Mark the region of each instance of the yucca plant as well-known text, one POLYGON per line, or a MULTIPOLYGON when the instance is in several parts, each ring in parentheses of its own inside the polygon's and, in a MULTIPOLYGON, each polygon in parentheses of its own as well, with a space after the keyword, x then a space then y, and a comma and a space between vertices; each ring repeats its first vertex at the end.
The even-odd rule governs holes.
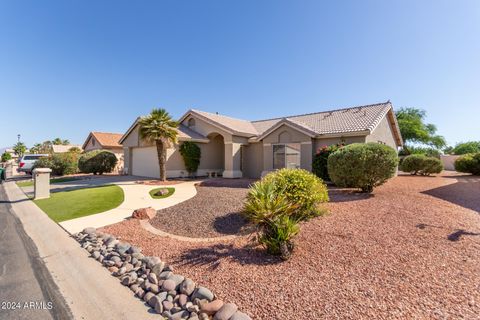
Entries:
POLYGON ((253 184, 250 188, 246 201, 243 212, 246 218, 257 226, 257 238, 260 244, 266 247, 268 252, 275 255, 280 255, 282 259, 288 259, 293 251, 293 238, 299 231, 298 221, 295 217, 295 213, 298 209, 298 205, 292 203, 284 196, 282 192, 278 192, 276 187, 272 182, 260 181, 253 184))

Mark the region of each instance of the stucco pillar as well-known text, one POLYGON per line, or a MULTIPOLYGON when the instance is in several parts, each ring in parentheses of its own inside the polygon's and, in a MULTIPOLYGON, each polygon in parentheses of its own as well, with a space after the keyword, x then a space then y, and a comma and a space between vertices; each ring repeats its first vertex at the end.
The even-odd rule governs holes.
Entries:
POLYGON ((224 146, 225 155, 225 159, 224 163, 225 169, 223 173, 223 178, 240 178, 244 175, 241 170, 241 144, 232 142, 225 142, 225 148, 224 146))
POLYGON ((271 143, 263 143, 263 170, 261 174, 262 177, 272 171, 273 171, 273 147, 271 143))
POLYGON ((301 142, 300 161, 300 167, 308 171, 312 171, 312 160, 313 152, 312 143, 311 141, 309 142, 301 142))
POLYGON ((50 196, 50 174, 52 170, 48 168, 37 168, 33 170, 34 184, 34 199, 40 199, 49 198, 50 196))

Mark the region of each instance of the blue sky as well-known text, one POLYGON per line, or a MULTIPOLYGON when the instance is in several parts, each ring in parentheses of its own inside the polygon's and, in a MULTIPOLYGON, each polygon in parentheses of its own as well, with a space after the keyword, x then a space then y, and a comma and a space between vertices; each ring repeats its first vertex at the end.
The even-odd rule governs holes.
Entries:
POLYGON ((252 120, 391 100, 396 108, 407 106, 423 108, 428 112, 428 121, 436 124, 449 143, 468 140, 480 140, 480 1, 273 1, 42 1, 0 0, 0 106, 1 114, 0 147, 15 144, 18 132, 28 145, 57 137, 66 138, 75 143, 82 143, 89 131, 124 132, 137 116, 148 113, 153 107, 164 107, 178 118, 190 107, 252 120))

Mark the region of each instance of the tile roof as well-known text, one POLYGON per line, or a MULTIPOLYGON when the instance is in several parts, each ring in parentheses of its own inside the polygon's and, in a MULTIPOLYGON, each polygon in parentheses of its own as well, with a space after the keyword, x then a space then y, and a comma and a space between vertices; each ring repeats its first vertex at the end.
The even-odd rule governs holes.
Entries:
POLYGON ((274 126, 283 121, 288 121, 300 127, 313 132, 318 135, 366 131, 374 129, 378 123, 393 106, 388 100, 387 102, 353 107, 300 115, 296 115, 279 118, 251 121, 237 119, 222 115, 196 110, 189 110, 192 112, 214 122, 218 125, 222 126, 228 130, 247 135, 256 136, 260 136, 274 126))
POLYGON ((53 152, 56 153, 64 153, 68 152, 71 148, 78 147, 76 148, 82 149, 80 145, 52 145, 53 152))
POLYGON ((257 129, 260 135, 274 125, 283 119, 287 119, 309 129, 317 134, 332 134, 339 133, 356 132, 369 130, 373 130, 379 122, 392 106, 390 102, 386 102, 375 104, 320 112, 301 115, 297 115, 274 119, 254 121, 252 123, 257 129))
POLYGON ((185 140, 203 140, 208 141, 208 138, 192 130, 186 126, 182 124, 180 124, 177 129, 178 133, 178 139, 180 140, 184 139, 185 140))
POLYGON ((246 120, 238 119, 222 115, 207 112, 198 110, 193 110, 193 109, 189 111, 201 116, 222 126, 226 129, 240 134, 254 136, 258 134, 257 130, 250 121, 246 120))
POLYGON ((103 147, 117 148, 121 148, 122 146, 119 142, 120 138, 122 138, 123 134, 115 133, 95 132, 91 132, 91 135, 95 137, 99 144, 103 147))

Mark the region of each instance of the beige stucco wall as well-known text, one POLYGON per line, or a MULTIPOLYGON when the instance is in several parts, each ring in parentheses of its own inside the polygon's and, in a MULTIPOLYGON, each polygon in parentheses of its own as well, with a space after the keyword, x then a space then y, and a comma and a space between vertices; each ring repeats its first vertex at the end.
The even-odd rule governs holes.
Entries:
POLYGON ((390 123, 387 118, 388 117, 384 117, 378 125, 371 134, 366 137, 366 142, 379 142, 384 143, 389 146, 397 150, 397 147, 393 133, 393 128, 392 128, 390 123))
POLYGON ((263 162, 264 164, 263 155, 263 142, 253 143, 243 147, 243 172, 245 177, 250 178, 260 178, 263 170, 263 162))
POLYGON ((311 138, 307 135, 285 125, 282 125, 267 136, 263 140, 264 143, 271 143, 276 144, 274 143, 290 142, 294 143, 305 142, 310 142, 311 138))
POLYGON ((455 164, 454 166, 456 159, 457 159, 461 156, 459 155, 441 155, 440 158, 443 164, 444 168, 444 170, 453 171, 455 171, 455 164))
POLYGON ((224 169, 224 142, 222 136, 217 135, 210 137, 210 142, 206 144, 197 144, 200 148, 201 152, 201 157, 199 167, 199 169, 208 170, 217 170, 221 173, 224 169))

